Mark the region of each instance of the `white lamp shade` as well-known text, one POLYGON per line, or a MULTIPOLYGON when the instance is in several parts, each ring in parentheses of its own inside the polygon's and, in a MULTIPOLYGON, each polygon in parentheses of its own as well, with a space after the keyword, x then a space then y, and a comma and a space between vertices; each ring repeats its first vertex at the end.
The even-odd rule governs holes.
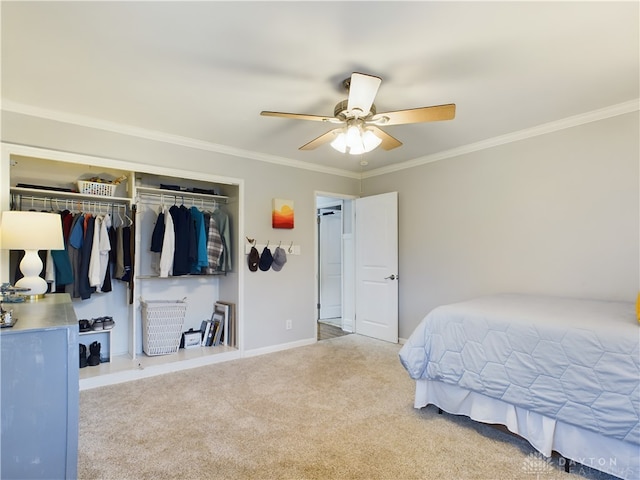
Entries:
POLYGON ((0 226, 0 247, 4 249, 25 250, 61 250, 65 248, 63 239, 61 219, 60 215, 53 213, 22 211, 5 211, 2 215, 0 226))

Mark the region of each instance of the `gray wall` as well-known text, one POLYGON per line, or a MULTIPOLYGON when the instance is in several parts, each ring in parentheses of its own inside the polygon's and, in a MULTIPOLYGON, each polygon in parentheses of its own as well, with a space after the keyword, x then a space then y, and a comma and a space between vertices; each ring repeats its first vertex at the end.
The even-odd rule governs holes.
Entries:
POLYGON ((399 192, 400 338, 406 338, 424 315, 437 305, 495 292, 519 292, 634 301, 639 290, 639 161, 640 157, 638 112, 620 116, 396 172, 363 180, 364 196, 395 190, 399 192))
MULTIPOLYGON (((363 179, 363 195, 399 191, 400 299, 400 337, 405 339, 428 311, 440 304, 494 292, 513 291, 634 301, 639 288, 639 132, 638 112, 624 115, 384 175, 363 179)), ((315 325, 314 230, 314 190, 355 196, 359 190, 358 180, 163 143, 16 114, 3 112, 2 141, 100 156, 146 164, 208 172, 245 180, 245 234, 260 241, 292 241, 302 246, 302 256, 292 257, 282 272, 245 272, 245 348, 251 350, 313 338, 315 325), (287 198, 295 201, 296 225, 294 231, 272 230, 270 222, 271 198, 287 198), (293 319, 293 330, 284 330, 285 319, 293 319)))

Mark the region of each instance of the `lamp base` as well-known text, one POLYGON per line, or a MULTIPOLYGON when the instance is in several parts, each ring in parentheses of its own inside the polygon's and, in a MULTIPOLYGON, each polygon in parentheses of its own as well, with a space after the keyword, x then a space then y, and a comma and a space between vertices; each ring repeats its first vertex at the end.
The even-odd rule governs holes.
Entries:
POLYGON ((39 276, 43 269, 43 264, 39 256, 37 250, 25 250, 25 254, 20 263, 20 270, 24 276, 15 283, 15 287, 28 289, 24 294, 25 297, 33 297, 44 296, 48 289, 48 284, 43 278, 39 276))
POLYGON ((35 295, 24 294, 18 295, 25 300, 23 301, 25 302, 32 302, 44 299, 46 294, 42 293, 44 294, 33 294, 35 295))

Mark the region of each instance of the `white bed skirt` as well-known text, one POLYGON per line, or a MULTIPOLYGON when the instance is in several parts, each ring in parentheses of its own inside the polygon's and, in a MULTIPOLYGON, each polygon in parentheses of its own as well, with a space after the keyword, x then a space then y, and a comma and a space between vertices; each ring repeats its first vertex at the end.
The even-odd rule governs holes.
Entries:
POLYGON ((505 426, 512 432, 527 440, 534 448, 547 457, 554 451, 571 460, 581 465, 611 474, 626 480, 636 480, 640 478, 640 446, 600 435, 592 431, 558 421, 499 400, 452 385, 432 380, 417 380, 414 408, 420 408, 432 404, 451 414, 465 415, 476 421, 489 424, 500 424, 505 426))

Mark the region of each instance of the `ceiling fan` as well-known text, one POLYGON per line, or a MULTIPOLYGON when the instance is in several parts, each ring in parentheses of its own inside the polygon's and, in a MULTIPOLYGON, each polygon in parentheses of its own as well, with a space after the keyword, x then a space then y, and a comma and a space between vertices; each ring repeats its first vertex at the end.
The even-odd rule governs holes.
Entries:
POLYGON ((315 115, 277 112, 271 111, 262 111, 260 115, 325 122, 340 125, 312 140, 299 148, 301 150, 312 150, 323 144, 330 142, 332 147, 344 153, 357 154, 365 153, 381 146, 385 151, 402 146, 401 142, 378 127, 395 125, 435 121, 450 120, 455 117, 455 104, 448 104, 378 113, 373 102, 382 81, 380 77, 359 73, 353 73, 350 78, 343 81, 343 85, 348 91, 348 99, 340 102, 334 107, 334 117, 315 115))

